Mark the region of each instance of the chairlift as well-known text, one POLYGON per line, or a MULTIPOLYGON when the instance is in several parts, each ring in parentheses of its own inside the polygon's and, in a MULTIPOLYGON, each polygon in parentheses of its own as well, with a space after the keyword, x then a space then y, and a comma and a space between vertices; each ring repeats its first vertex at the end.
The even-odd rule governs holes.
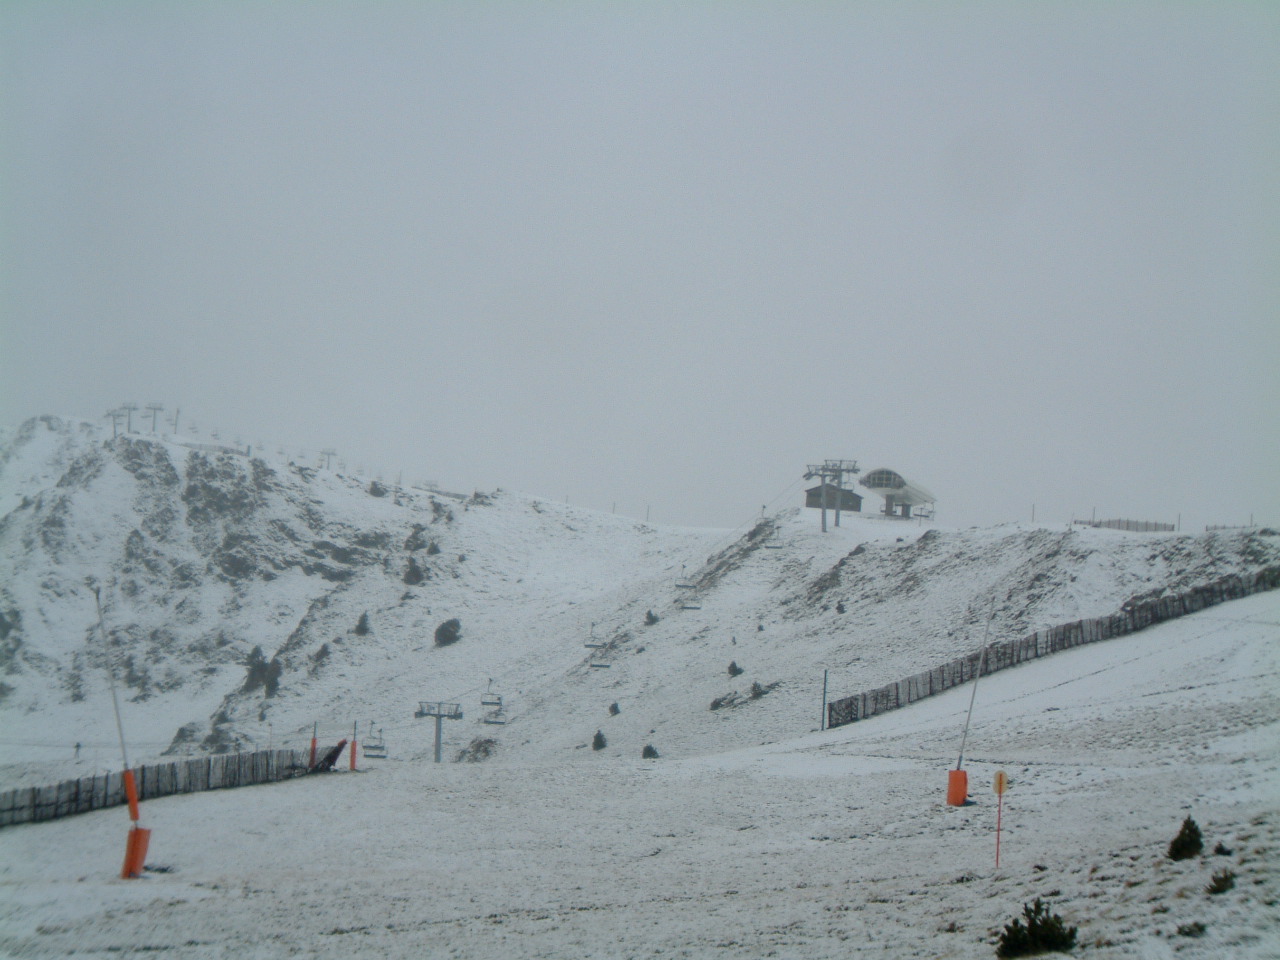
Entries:
POLYGON ((502 708, 502 696, 491 691, 493 681, 490 678, 487 690, 481 697, 480 702, 482 706, 502 708))
POLYGON ((702 609, 701 603, 692 602, 689 602, 681 604, 681 609, 686 610, 698 610, 702 609))
POLYGON ((485 715, 482 719, 482 723, 493 725, 504 725, 506 722, 505 713, 500 705, 498 708, 485 715))
POLYGON ((680 589, 693 589, 697 586, 694 583, 685 581, 677 581, 675 584, 676 587, 680 589))
POLYGON ((591 649, 601 649, 605 647, 606 643, 599 641, 588 641, 584 643, 584 647, 591 649))
POLYGON ((589 664, 590 668, 601 669, 606 669, 611 668, 612 665, 608 663, 598 663, 594 662, 589 664))
POLYGON ((370 759, 383 759, 387 758, 387 750, 383 734, 382 728, 379 727, 376 739, 371 736, 367 738, 363 744, 363 756, 370 759))

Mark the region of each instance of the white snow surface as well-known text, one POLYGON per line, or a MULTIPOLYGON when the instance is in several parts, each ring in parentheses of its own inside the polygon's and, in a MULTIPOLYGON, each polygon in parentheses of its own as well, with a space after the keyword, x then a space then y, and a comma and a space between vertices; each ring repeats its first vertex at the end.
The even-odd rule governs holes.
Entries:
POLYGON ((943 798, 972 691, 966 687, 860 723, 753 747, 648 762, 609 750, 525 758, 512 753, 484 763, 363 762, 363 769, 263 786, 145 802, 143 823, 153 830, 148 873, 140 880, 116 879, 128 822, 122 809, 0 831, 0 950, 15 958, 150 953, 182 957, 564 958, 569 957, 993 957, 997 933, 1036 896, 1078 930, 1078 957, 1272 958, 1280 954, 1276 843, 1280 814, 1279 594, 1271 593, 1233 602, 1135 635, 1077 649, 982 679, 965 761, 973 804, 947 808, 943 798), (1173 863, 1164 852, 1187 814, 1205 832, 1205 855, 1173 863), (1001 814, 1001 865, 994 867, 997 802, 990 786, 997 768, 1010 776, 1001 814), (1214 873, 1232 871, 1235 888, 1216 896, 1205 891, 1214 873))
POLYGON ((34 957, 143 952, 198 957, 991 957, 1001 927, 1038 895, 1079 930, 1079 955, 1106 957, 1280 957, 1275 861, 1280 757, 1279 594, 1260 595, 981 679, 965 758, 974 804, 952 809, 943 803, 972 687, 832 731, 819 731, 824 669, 834 698, 905 677, 993 642, 1280 562, 1280 539, 1265 530, 1198 536, 1023 525, 959 530, 848 514, 823 534, 815 511, 785 508, 728 530, 669 529, 506 492, 467 496, 373 486, 370 478, 188 449, 163 437, 106 437, 96 425, 48 417, 0 436, 0 708, 5 753, 0 790, 120 768, 107 669, 113 665, 133 764, 212 748, 305 747, 316 725, 323 743, 380 729, 391 755, 330 776, 146 802, 153 871, 135 882, 117 879, 128 821, 123 809, 0 830, 0 955, 34 957), (419 701, 460 702, 466 718, 444 723, 446 763, 432 764, 433 722, 412 718, 419 701), (1206 832, 1206 855, 1175 864, 1163 852, 1188 813, 1206 832), (994 870, 994 770, 1008 771, 1000 870, 994 870), (278 690, 248 683, 254 649, 276 670, 278 690), (495 755, 483 763, 452 762, 461 748, 491 738, 495 755), (461 641, 439 648, 434 628, 452 616, 462 621, 461 641), (506 725, 485 724, 484 692, 502 694, 506 725), (1235 888, 1217 896, 1203 889, 1217 871, 1234 871, 1235 888), (101 589, 106 635, 99 633, 91 582, 101 589))

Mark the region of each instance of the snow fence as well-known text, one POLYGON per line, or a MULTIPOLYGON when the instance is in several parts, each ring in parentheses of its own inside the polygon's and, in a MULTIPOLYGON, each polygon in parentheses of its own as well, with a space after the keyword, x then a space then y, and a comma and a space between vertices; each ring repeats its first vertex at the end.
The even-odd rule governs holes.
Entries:
POLYGON ((837 727, 903 706, 973 680, 980 668, 984 675, 1064 650, 1126 634, 1227 601, 1280 587, 1280 567, 1268 567, 1251 574, 1230 576, 1185 592, 1144 601, 1130 600, 1116 613, 1105 617, 1081 620, 1045 629, 1017 639, 992 643, 981 650, 890 684, 828 702, 827 727, 837 727))
MULTIPOLYGON (((272 750, 249 753, 215 755, 135 767, 135 779, 141 800, 186 793, 279 781, 307 773, 308 751, 272 750)), ((0 793, 0 826, 53 819, 124 804, 126 800, 122 772, 113 772, 42 787, 21 788, 0 793)))

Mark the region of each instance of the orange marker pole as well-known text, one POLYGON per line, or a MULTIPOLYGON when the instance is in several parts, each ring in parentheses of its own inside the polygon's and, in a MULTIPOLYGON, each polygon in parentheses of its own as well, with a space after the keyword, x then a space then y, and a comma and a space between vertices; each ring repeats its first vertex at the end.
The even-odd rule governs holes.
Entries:
POLYGON ((142 877, 151 833, 150 829, 140 828, 135 825, 129 832, 127 841, 126 854, 121 875, 122 879, 129 879, 142 877))
POLYGON ((358 721, 353 724, 353 735, 351 743, 349 762, 349 767, 351 771, 355 771, 357 763, 357 741, 358 721))
POLYGON ((123 773, 122 778, 129 810, 130 818, 136 826, 140 818, 139 803, 134 771, 127 768, 123 773))
POLYGON ((999 868, 1000 858, 1001 825, 1003 796, 1007 787, 1007 774, 1003 771, 998 771, 995 776, 994 785, 994 790, 998 797, 995 866, 997 870, 999 868))
MULTIPOLYGON (((115 664, 108 664, 108 675, 114 715, 120 743, 123 765, 122 779, 132 825, 127 838, 126 853, 120 877, 126 879, 142 877, 151 831, 140 827, 139 797, 134 773, 129 764, 126 742, 115 683, 115 664)), ((100 638, 105 645, 107 637, 101 604, 99 587, 91 581, 90 585, 94 594, 100 638)))
POLYGON ((309 769, 314 768, 316 764, 317 756, 317 730, 318 724, 313 724, 313 736, 310 745, 310 756, 309 769))

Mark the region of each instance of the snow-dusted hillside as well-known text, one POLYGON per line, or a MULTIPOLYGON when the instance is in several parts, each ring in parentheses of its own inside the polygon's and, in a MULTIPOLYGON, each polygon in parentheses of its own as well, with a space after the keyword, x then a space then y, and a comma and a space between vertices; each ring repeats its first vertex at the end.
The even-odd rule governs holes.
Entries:
POLYGON ((1058 654, 982 680, 966 755, 972 806, 943 804, 972 690, 958 689, 867 721, 736 750, 646 761, 607 750, 472 763, 366 762, 363 769, 266 786, 166 798, 143 803, 143 823, 152 829, 150 871, 140 880, 118 880, 128 821, 123 808, 0 830, 0 954, 31 958, 143 954, 195 960, 232 957, 505 960, 666 957, 813 960, 853 957, 992 960, 997 934, 1037 896, 1079 932, 1074 957, 1102 960, 1270 960, 1280 954, 1280 686, 1280 591, 1219 606, 1133 635, 1058 654), (1165 856, 1170 841, 1189 814, 1205 833, 1204 855, 1175 863, 1165 856), (994 772, 1007 772, 1000 868, 996 870, 994 772), (1226 874, 1232 888, 1209 894, 1214 876, 1226 874))
POLYGON ((814 512, 789 508, 736 531, 668 529, 505 492, 462 497, 385 485, 317 469, 186 447, 166 437, 108 436, 91 424, 41 417, 6 436, 0 451, 0 689, 10 757, 26 765, 6 767, 6 781, 47 780, 81 742, 79 765, 115 766, 107 666, 117 664, 127 730, 137 760, 162 753, 306 743, 315 723, 328 741, 370 724, 384 732, 393 758, 421 757, 429 748, 430 722, 412 719, 419 701, 461 702, 466 718, 446 724, 450 753, 480 736, 495 739, 498 759, 574 756, 602 729, 611 755, 634 756, 651 743, 665 756, 686 756, 796 736, 820 724, 823 670, 829 670, 832 698, 888 682, 994 641, 1069 620, 1110 613, 1129 601, 1280 563, 1280 538, 1263 532, 1194 536, 1021 526, 952 530, 846 514, 840 527, 821 534, 814 512), (502 695, 506 725, 485 724, 484 691, 502 695), (462 622, 459 642, 437 647, 434 630, 451 617, 462 622), (107 637, 99 636, 92 584, 100 589, 107 637))

